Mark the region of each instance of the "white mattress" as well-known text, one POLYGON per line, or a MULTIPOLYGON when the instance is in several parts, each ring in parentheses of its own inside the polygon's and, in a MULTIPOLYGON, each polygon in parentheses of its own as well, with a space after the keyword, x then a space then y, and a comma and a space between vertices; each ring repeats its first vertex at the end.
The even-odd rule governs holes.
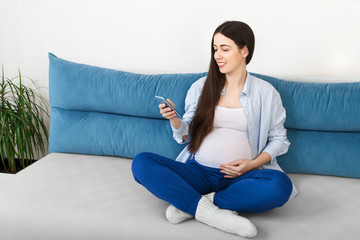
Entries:
MULTIPOLYGON (((6 240, 54 240, 74 239, 78 240, 135 239, 215 239, 239 239, 239 237, 209 227, 192 219, 177 225, 169 224, 165 218, 165 210, 168 204, 150 194, 145 188, 135 182, 131 173, 131 160, 117 157, 97 156, 73 154, 52 153, 5 181, 0 183, 0 238, 6 240)), ((251 214, 246 215, 258 228, 258 234, 254 239, 294 240, 311 239, 317 240, 360 239, 360 212, 358 208, 360 196, 360 179, 299 174, 289 174, 300 192, 298 196, 282 207, 265 213, 251 214)))
POLYGON ((11 179, 9 178, 16 176, 14 174, 4 173, 0 173, 0 183, 3 183, 1 182, 8 180, 6 179, 11 179))

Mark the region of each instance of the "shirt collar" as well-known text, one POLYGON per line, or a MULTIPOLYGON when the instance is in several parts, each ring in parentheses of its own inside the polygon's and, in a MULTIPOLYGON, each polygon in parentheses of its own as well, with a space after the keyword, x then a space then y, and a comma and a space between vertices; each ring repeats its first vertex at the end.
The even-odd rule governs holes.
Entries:
MULTIPOLYGON (((250 92, 251 82, 252 82, 250 78, 251 78, 251 76, 247 71, 247 75, 244 87, 242 91, 242 93, 243 93, 247 96, 251 95, 250 94, 250 92)), ((225 85, 221 93, 221 95, 224 95, 226 91, 225 90, 225 85)))

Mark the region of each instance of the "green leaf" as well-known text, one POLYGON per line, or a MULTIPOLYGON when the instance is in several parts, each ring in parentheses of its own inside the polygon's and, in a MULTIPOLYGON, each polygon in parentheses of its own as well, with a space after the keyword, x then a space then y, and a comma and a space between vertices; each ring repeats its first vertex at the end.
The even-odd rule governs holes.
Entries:
POLYGON ((0 148, 0 155, 1 161, 6 171, 8 168, 13 172, 17 171, 15 161, 17 157, 22 168, 26 167, 35 157, 34 152, 45 154, 45 147, 43 134, 48 142, 48 131, 44 122, 44 116, 50 117, 48 109, 48 101, 37 92, 39 88, 31 78, 28 78, 36 88, 32 88, 23 84, 23 77, 18 69, 18 76, 11 78, 5 77, 4 66, 2 66, 2 73, 0 85, 0 146, 5 152, 7 160, 0 148), (15 82, 19 79, 19 83, 15 82))

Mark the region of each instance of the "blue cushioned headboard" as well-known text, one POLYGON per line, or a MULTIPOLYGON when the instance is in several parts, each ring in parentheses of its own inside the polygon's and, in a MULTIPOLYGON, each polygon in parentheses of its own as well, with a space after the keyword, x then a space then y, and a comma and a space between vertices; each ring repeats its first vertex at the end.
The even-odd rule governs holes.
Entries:
POLYGON ((315 83, 286 81, 271 77, 258 74, 252 74, 271 83, 277 90, 280 94, 287 116, 285 127, 287 128, 288 138, 291 143, 288 153, 277 158, 279 164, 285 172, 302 173, 310 173, 353 177, 360 178, 360 82, 348 83, 315 83))
MULTIPOLYGON (((174 159, 184 146, 177 144, 173 138, 169 122, 160 115, 154 95, 162 95, 173 100, 180 112, 184 114, 184 102, 187 91, 193 82, 206 75, 206 73, 146 75, 101 68, 68 61, 58 58, 49 52, 50 65, 49 70, 49 80, 51 115, 49 146, 49 152, 64 152, 103 155, 121 156, 131 158, 140 152, 147 151, 154 152, 174 159)), ((277 158, 280 165, 286 172, 301 173, 311 173, 355 177, 360 177, 360 83, 311 83, 286 81, 271 77, 252 73, 254 75, 271 83, 280 93, 287 115, 285 126, 288 130, 288 138, 291 143, 288 153, 277 158)))
POLYGON ((174 159, 184 146, 176 143, 172 137, 172 131, 168 121, 161 116, 158 109, 158 103, 154 97, 156 95, 161 95, 171 99, 176 103, 176 108, 184 114, 184 100, 188 89, 192 83, 205 75, 205 73, 183 74, 165 74, 151 75, 137 74, 80 64, 60 59, 49 52, 49 92, 51 111, 49 146, 49 152, 64 152, 103 155, 121 156, 131 158, 140 152, 147 151, 155 152, 174 159))

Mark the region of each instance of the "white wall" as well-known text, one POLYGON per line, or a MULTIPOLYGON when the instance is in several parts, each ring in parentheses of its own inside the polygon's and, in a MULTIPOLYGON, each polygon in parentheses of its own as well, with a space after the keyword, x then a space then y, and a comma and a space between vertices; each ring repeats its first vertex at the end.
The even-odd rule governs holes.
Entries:
MULTIPOLYGON (((251 1, 229 0, 73 0, 0 0, 0 64, 3 64, 8 76, 15 76, 18 68, 25 74, 38 81, 41 86, 48 87, 48 62, 47 53, 51 52, 59 57, 77 62, 139 73, 178 73, 207 71, 210 57, 210 43, 212 34, 215 28, 226 20, 239 20, 248 23, 253 29, 256 39, 256 47, 252 62, 248 66, 249 71, 275 76, 290 80, 330 82, 360 81, 360 1, 352 0, 255 0, 251 1)), ((41 93, 48 99, 48 92, 44 89, 41 93)))

